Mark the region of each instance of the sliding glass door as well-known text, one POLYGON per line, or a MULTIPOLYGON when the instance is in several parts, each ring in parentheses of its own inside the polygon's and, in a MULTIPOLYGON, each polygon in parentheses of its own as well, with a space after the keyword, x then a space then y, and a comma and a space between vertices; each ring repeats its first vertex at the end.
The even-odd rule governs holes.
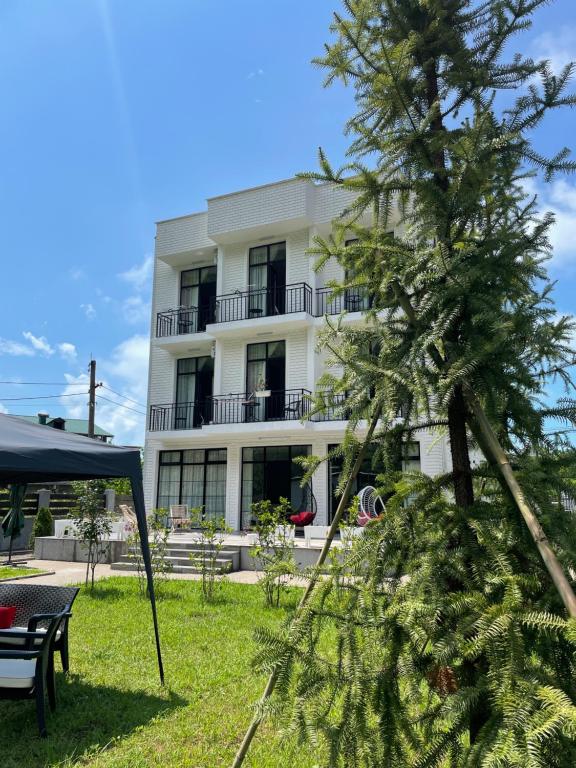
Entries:
POLYGON ((247 529, 253 524, 251 504, 264 499, 269 499, 275 505, 281 497, 287 498, 291 503, 294 510, 298 509, 302 501, 303 491, 300 485, 303 475, 303 468, 293 460, 298 456, 306 456, 310 454, 310 446, 303 445, 299 446, 265 446, 243 449, 242 458, 242 528, 247 529))
POLYGON ((207 323, 213 322, 214 318, 216 290, 216 266, 210 266, 183 271, 181 272, 180 295, 180 324, 179 333, 191 333, 204 331, 207 323))
POLYGON ((202 426, 202 424, 211 421, 213 386, 213 376, 214 362, 211 356, 185 358, 177 360, 176 383, 175 429, 188 429, 202 426))
POLYGON ((249 252, 249 286, 250 290, 249 303, 249 316, 254 317, 284 314, 286 302, 286 242, 278 243, 251 248, 249 252))
POLYGON ((278 420, 284 418, 285 402, 285 341, 275 341, 247 345, 247 364, 246 391, 251 400, 250 407, 246 413, 246 421, 278 420))

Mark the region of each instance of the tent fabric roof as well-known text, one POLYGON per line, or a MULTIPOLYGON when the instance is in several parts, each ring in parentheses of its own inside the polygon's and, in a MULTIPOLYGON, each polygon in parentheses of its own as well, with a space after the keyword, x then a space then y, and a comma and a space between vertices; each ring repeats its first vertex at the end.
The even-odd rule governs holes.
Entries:
MULTIPOLYGON (((88 435, 88 420, 62 417, 64 424, 64 431, 82 435, 88 435)), ((39 415, 26 415, 14 414, 15 417, 32 423, 40 424, 39 415)), ((112 438, 114 436, 96 424, 94 424, 94 432, 95 436, 112 438)), ((51 425, 52 420, 59 417, 48 416, 47 425, 51 425)))
POLYGON ((128 477, 141 476, 140 449, 115 446, 48 426, 34 424, 13 416, 0 414, 0 484, 116 477, 128 477))

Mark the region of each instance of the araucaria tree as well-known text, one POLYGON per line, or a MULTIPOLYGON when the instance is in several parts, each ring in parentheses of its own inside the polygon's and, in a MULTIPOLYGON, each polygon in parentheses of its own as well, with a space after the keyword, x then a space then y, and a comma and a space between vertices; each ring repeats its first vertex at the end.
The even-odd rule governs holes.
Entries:
POLYGON ((359 767, 570 766, 576 765, 576 612, 573 585, 576 566, 576 524, 561 502, 576 474, 576 453, 552 427, 554 418, 574 424, 576 408, 568 398, 555 407, 545 406, 547 384, 554 375, 571 388, 570 321, 557 315, 545 266, 551 217, 538 217, 536 201, 525 192, 527 178, 537 173, 544 181, 575 168, 564 149, 552 158, 542 157, 531 142, 531 132, 556 108, 574 106, 576 98, 565 93, 573 66, 554 74, 548 64, 518 55, 505 59, 516 35, 526 29, 543 0, 347 0, 343 14, 334 16, 334 38, 317 64, 355 89, 357 111, 348 124, 351 163, 336 172, 321 152, 321 171, 308 176, 348 189, 351 201, 330 238, 315 243, 319 262, 337 258, 348 276, 333 291, 364 290, 371 306, 364 326, 330 323, 323 340, 343 372, 323 381, 330 394, 319 397, 315 407, 342 407, 352 420, 344 446, 344 481, 361 447, 353 431, 359 420, 381 416, 373 441, 388 508, 382 518, 370 524, 344 564, 333 564, 329 577, 318 583, 290 627, 278 635, 262 631, 259 663, 273 673, 266 697, 276 688, 277 702, 296 732, 326 748, 326 765, 359 767), (447 432, 453 468, 448 475, 432 479, 400 471, 403 443, 425 426, 447 432))

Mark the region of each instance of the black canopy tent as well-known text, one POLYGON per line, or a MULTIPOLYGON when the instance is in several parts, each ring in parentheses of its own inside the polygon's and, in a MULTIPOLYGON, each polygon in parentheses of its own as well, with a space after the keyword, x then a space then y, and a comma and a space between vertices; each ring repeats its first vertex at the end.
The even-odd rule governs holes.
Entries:
POLYGON ((15 417, 0 414, 0 485, 25 484, 33 482, 51 482, 119 477, 130 478, 151 605, 160 678, 164 683, 164 677, 151 564, 143 491, 140 452, 139 448, 128 448, 115 446, 47 426, 30 423, 15 417))

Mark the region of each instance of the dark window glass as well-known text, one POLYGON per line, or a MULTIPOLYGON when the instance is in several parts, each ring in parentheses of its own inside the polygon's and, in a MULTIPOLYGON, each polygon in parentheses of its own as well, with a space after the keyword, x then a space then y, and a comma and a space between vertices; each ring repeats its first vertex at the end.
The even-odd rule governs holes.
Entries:
POLYGON ((295 456, 310 455, 310 446, 268 446, 260 448, 244 448, 242 456, 242 529, 247 529, 253 524, 251 506, 255 502, 266 498, 276 504, 281 496, 289 499, 294 510, 298 510, 303 498, 303 489, 299 486, 304 473, 303 468, 293 461, 295 456))

